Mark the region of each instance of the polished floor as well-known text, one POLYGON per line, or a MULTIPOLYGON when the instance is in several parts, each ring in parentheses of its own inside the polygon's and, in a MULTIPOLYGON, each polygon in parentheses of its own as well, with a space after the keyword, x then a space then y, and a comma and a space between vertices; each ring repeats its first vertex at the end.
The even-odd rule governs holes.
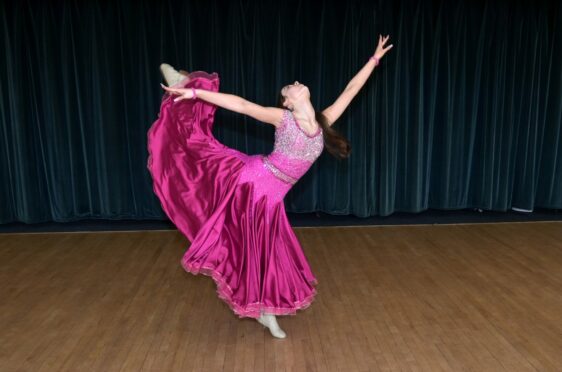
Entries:
POLYGON ((294 228, 319 282, 315 303, 295 316, 277 318, 289 338, 275 339, 253 319, 238 319, 216 295, 214 282, 208 277, 184 272, 178 261, 189 244, 178 231, 133 231, 0 234, 0 371, 377 371, 562 371, 562 222, 546 222, 294 228))

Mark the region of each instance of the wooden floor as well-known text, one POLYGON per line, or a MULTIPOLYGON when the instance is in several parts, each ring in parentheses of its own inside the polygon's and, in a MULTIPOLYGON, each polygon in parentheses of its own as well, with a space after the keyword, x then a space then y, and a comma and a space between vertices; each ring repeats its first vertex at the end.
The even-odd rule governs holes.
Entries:
POLYGON ((239 319, 216 295, 214 282, 208 277, 184 272, 179 263, 188 243, 178 231, 38 234, 0 234, 0 371, 410 371, 562 371, 562 222, 500 224, 303 228, 295 229, 319 283, 317 297, 309 308, 291 317, 278 317, 289 338, 275 339, 253 319, 239 319))

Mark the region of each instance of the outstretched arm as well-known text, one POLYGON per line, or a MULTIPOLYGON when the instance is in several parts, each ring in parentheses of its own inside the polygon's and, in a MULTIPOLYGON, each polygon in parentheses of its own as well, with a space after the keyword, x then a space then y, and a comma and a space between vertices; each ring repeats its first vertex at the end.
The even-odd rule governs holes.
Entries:
POLYGON ((195 97, 229 110, 249 116, 259 121, 277 126, 282 121, 283 111, 281 108, 273 107, 266 107, 256 104, 236 95, 200 89, 182 88, 173 88, 167 87, 161 84, 162 88, 174 95, 179 96, 173 100, 176 102, 185 99, 192 99, 195 92, 195 97))
POLYGON ((340 117, 353 99, 361 89, 377 65, 379 60, 383 57, 385 53, 393 47, 392 44, 386 47, 384 46, 390 36, 383 37, 379 35, 379 40, 377 48, 373 56, 357 74, 353 77, 344 90, 332 105, 323 110, 322 112, 327 119, 330 126, 340 117))

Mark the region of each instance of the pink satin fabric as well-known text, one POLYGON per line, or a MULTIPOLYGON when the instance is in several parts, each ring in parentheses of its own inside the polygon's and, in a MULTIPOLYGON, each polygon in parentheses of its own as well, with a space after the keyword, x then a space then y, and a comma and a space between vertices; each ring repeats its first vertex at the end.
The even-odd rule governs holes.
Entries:
MULTIPOLYGON (((292 229, 286 216, 283 199, 293 185, 276 178, 263 164, 263 155, 248 155, 226 146, 213 137, 212 130, 216 106, 199 99, 173 102, 173 97, 166 94, 163 98, 159 116, 148 132, 148 168, 153 180, 153 188, 166 214, 191 243, 181 260, 182 268, 191 273, 208 275, 216 282, 218 296, 240 317, 258 318, 261 312, 278 315, 295 315, 297 310, 309 307, 317 292, 314 287, 317 283, 297 238, 292 229)), ((216 91, 220 88, 218 75, 199 71, 190 74, 181 86, 216 91)))

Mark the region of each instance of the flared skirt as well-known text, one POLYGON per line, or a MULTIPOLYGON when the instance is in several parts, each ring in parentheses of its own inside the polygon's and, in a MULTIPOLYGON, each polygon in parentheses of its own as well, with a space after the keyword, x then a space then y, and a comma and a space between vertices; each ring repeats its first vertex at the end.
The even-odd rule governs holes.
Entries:
MULTIPOLYGON (((208 275, 215 281, 218 295, 239 317, 259 317, 262 312, 278 315, 295 315, 297 310, 307 308, 315 298, 317 281, 286 215, 283 199, 292 185, 275 177, 263 162, 263 155, 248 155, 220 143, 212 134, 216 106, 199 99, 173 102, 173 97, 167 94, 163 97, 159 116, 148 132, 148 146, 149 156, 147 165, 153 181, 153 188, 167 216, 191 243, 181 260, 182 267, 190 273, 208 275)), ((184 87, 218 91, 219 81, 217 73, 193 72, 185 82, 184 87)))

